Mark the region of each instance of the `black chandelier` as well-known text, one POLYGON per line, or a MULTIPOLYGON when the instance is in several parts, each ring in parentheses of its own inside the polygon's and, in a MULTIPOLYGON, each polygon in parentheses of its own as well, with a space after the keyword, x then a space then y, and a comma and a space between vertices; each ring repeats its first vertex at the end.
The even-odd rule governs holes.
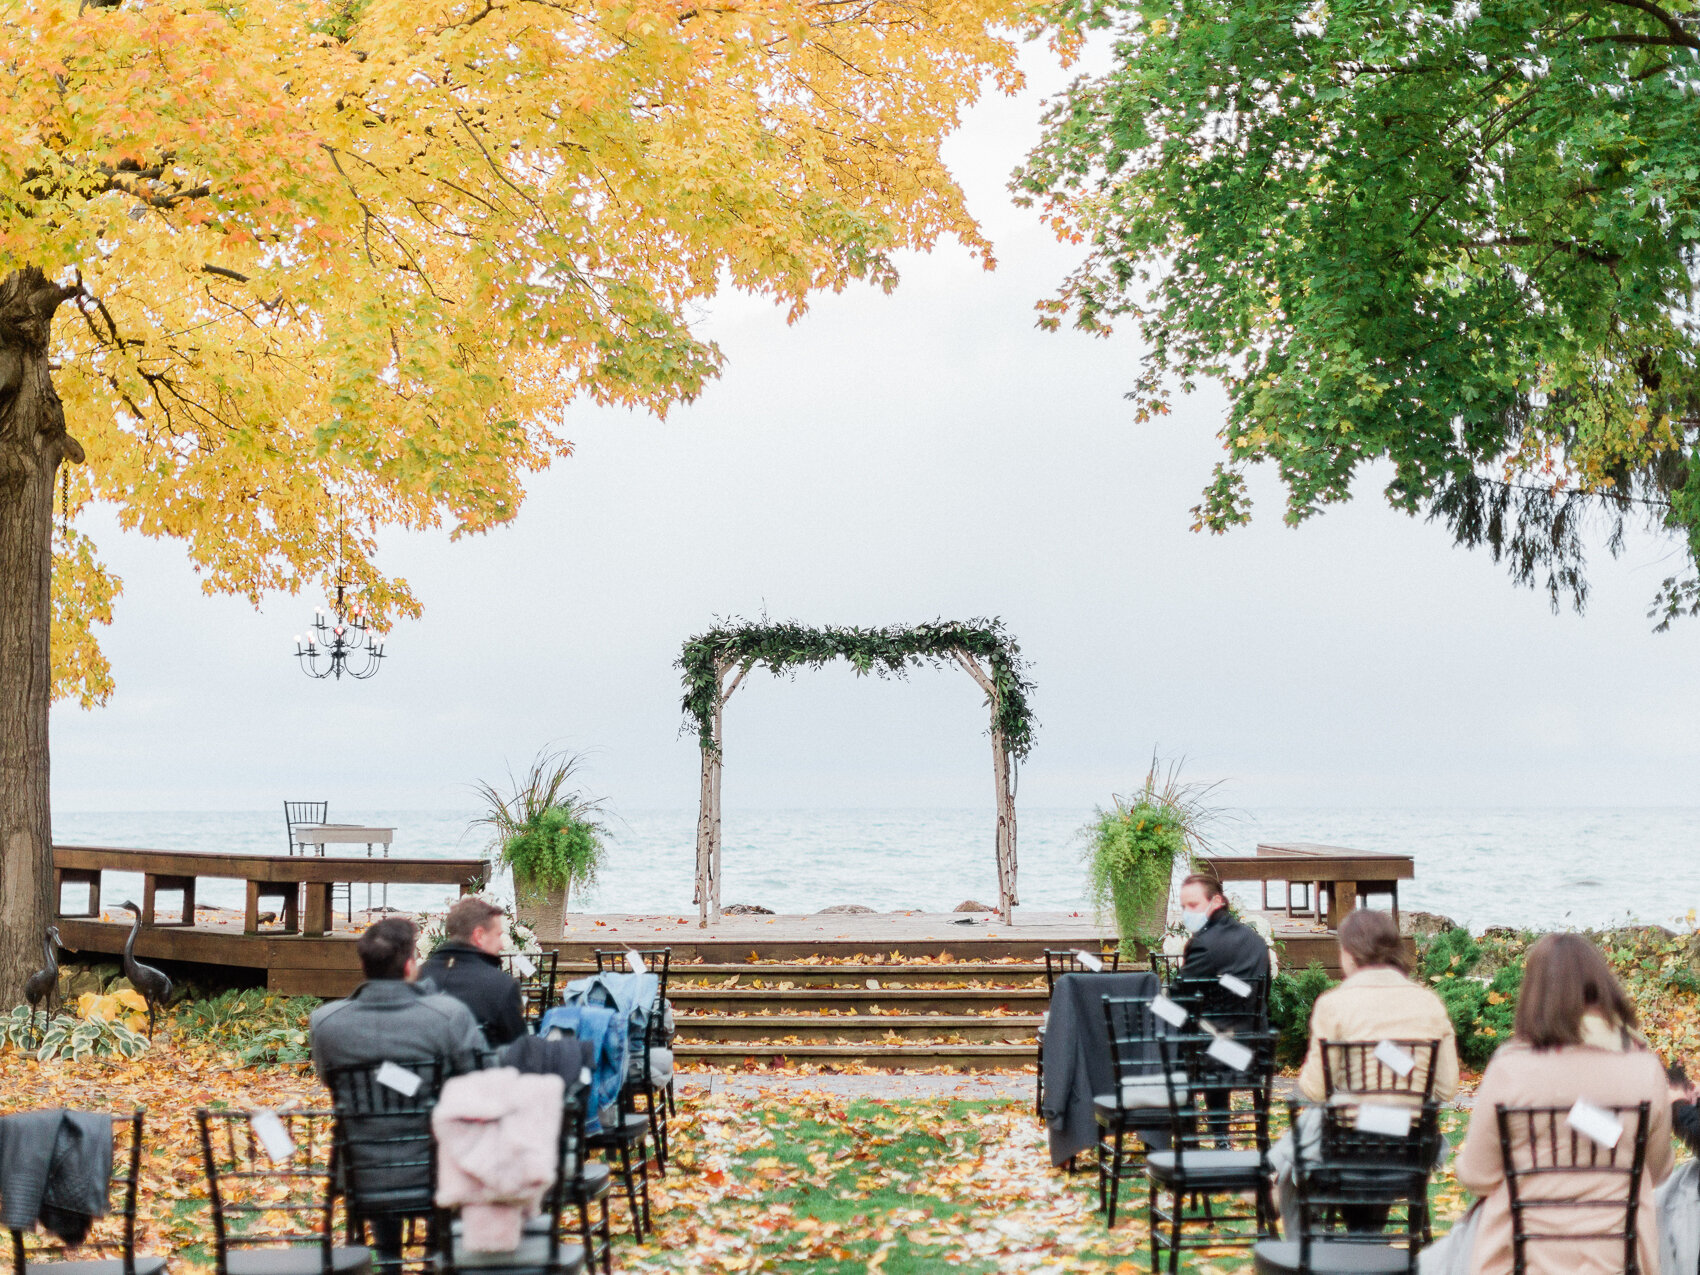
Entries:
POLYGON ((313 623, 304 640, 298 635, 296 639, 296 653, 304 672, 317 680, 335 676, 338 680, 345 674, 357 679, 367 679, 375 674, 384 655, 383 644, 370 633, 363 611, 357 606, 350 612, 346 607, 344 586, 338 583, 332 613, 327 614, 323 607, 316 607, 313 623))

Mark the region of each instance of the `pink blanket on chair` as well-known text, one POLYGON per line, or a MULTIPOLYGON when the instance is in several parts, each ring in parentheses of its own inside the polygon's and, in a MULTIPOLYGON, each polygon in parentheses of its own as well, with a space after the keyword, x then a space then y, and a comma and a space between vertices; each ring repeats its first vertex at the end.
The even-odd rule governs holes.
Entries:
POLYGON ((511 1068, 495 1068, 454 1077, 445 1084, 431 1118, 438 1147, 437 1204, 460 1209, 463 1245, 472 1252, 511 1252, 519 1246, 525 1217, 536 1213, 555 1176, 564 1087, 560 1076, 523 1074, 511 1068))

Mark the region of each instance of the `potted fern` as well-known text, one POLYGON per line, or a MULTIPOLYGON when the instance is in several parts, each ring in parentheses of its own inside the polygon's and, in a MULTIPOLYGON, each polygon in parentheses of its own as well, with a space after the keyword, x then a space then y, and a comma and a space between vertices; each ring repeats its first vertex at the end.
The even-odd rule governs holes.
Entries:
POLYGON ((1091 898, 1101 911, 1113 912, 1124 956, 1137 956, 1140 948, 1159 950, 1167 923, 1172 885, 1177 866, 1189 870, 1195 857, 1209 847, 1203 828, 1218 813, 1205 803, 1216 785, 1182 783, 1177 762, 1164 772, 1155 758, 1141 788, 1129 796, 1114 795, 1110 809, 1099 808, 1083 832, 1091 898))
POLYGON ((542 937, 559 937, 573 890, 582 891, 593 883, 605 856, 605 830, 598 820, 601 804, 571 786, 581 758, 573 753, 545 751, 539 754, 522 780, 509 775, 509 794, 485 782, 476 786, 487 812, 476 823, 491 829, 497 862, 513 871, 517 917, 522 924, 542 937))

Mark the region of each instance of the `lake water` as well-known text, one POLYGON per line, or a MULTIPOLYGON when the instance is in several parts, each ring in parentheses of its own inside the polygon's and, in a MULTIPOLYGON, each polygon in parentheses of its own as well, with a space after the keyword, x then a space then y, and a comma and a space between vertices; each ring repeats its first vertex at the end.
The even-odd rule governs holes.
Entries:
MULTIPOLYGON (((1593 926, 1636 920, 1669 924, 1700 905, 1700 808, 1443 810, 1269 809, 1247 812, 1217 828, 1219 849, 1249 854, 1259 841, 1302 840, 1415 855, 1416 879, 1401 886, 1401 906, 1440 912, 1478 930, 1486 925, 1593 926)), ((996 903, 992 813, 989 809, 727 811, 723 822, 724 903, 749 902, 780 912, 808 912, 836 903, 860 903, 874 908, 948 910, 967 898, 996 903)), ((692 913, 695 809, 631 811, 610 822, 609 860, 596 887, 573 904, 575 911, 692 913)), ((54 840, 66 844, 282 854, 287 840, 280 812, 57 813, 54 840)), ((1046 910, 1087 910, 1079 831, 1088 816, 1078 809, 1019 809, 1020 890, 1024 907, 1046 910)), ((471 812, 336 809, 334 820, 396 827, 395 856, 477 857, 487 841, 482 829, 470 829, 471 812)), ((444 891, 436 886, 391 890, 391 904, 415 910, 442 906, 444 891)), ((108 873, 105 898, 109 908, 140 893, 140 878, 108 873)), ((201 902, 240 907, 240 884, 209 881, 201 902)))

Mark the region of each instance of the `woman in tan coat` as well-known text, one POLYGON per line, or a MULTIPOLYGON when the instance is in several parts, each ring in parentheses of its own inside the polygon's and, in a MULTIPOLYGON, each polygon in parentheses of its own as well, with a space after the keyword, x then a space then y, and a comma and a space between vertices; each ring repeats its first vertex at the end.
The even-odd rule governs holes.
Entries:
POLYGON ((1297 1082, 1304 1098, 1319 1104, 1332 1097, 1325 1091, 1322 1042, 1437 1041, 1433 1096, 1443 1102, 1454 1096, 1458 1083, 1458 1063, 1454 1030, 1446 1008, 1435 993, 1409 979, 1409 961, 1396 924, 1388 914, 1360 908, 1348 914, 1339 924, 1338 937, 1344 982, 1317 998, 1309 1022, 1309 1047, 1297 1082))
MULTIPOLYGON (((1529 953, 1511 1041, 1495 1054, 1477 1091, 1471 1120, 1454 1169, 1460 1183, 1482 1199, 1469 1255, 1471 1275, 1499 1275, 1513 1271, 1512 1219, 1495 1107, 1569 1107, 1579 1099, 1604 1108, 1650 1103, 1649 1133, 1637 1217, 1641 1275, 1656 1275, 1659 1269, 1654 1187, 1670 1174, 1673 1162, 1671 1112, 1665 1068, 1635 1032, 1636 1012, 1601 954, 1579 934, 1556 934, 1540 939, 1529 953)), ((1623 1247, 1610 1241, 1545 1241, 1526 1245, 1527 1269, 1533 1275, 1621 1275, 1625 1268, 1623 1247)), ((1540 1231, 1582 1234, 1621 1228, 1622 1213, 1600 1208, 1540 1209, 1540 1231)), ((1621 1197, 1622 1179, 1564 1174, 1526 1180, 1525 1195, 1569 1197, 1591 1189, 1602 1198, 1621 1197)), ((1518 1136, 1511 1147, 1514 1161, 1527 1146, 1527 1136, 1518 1136)))

